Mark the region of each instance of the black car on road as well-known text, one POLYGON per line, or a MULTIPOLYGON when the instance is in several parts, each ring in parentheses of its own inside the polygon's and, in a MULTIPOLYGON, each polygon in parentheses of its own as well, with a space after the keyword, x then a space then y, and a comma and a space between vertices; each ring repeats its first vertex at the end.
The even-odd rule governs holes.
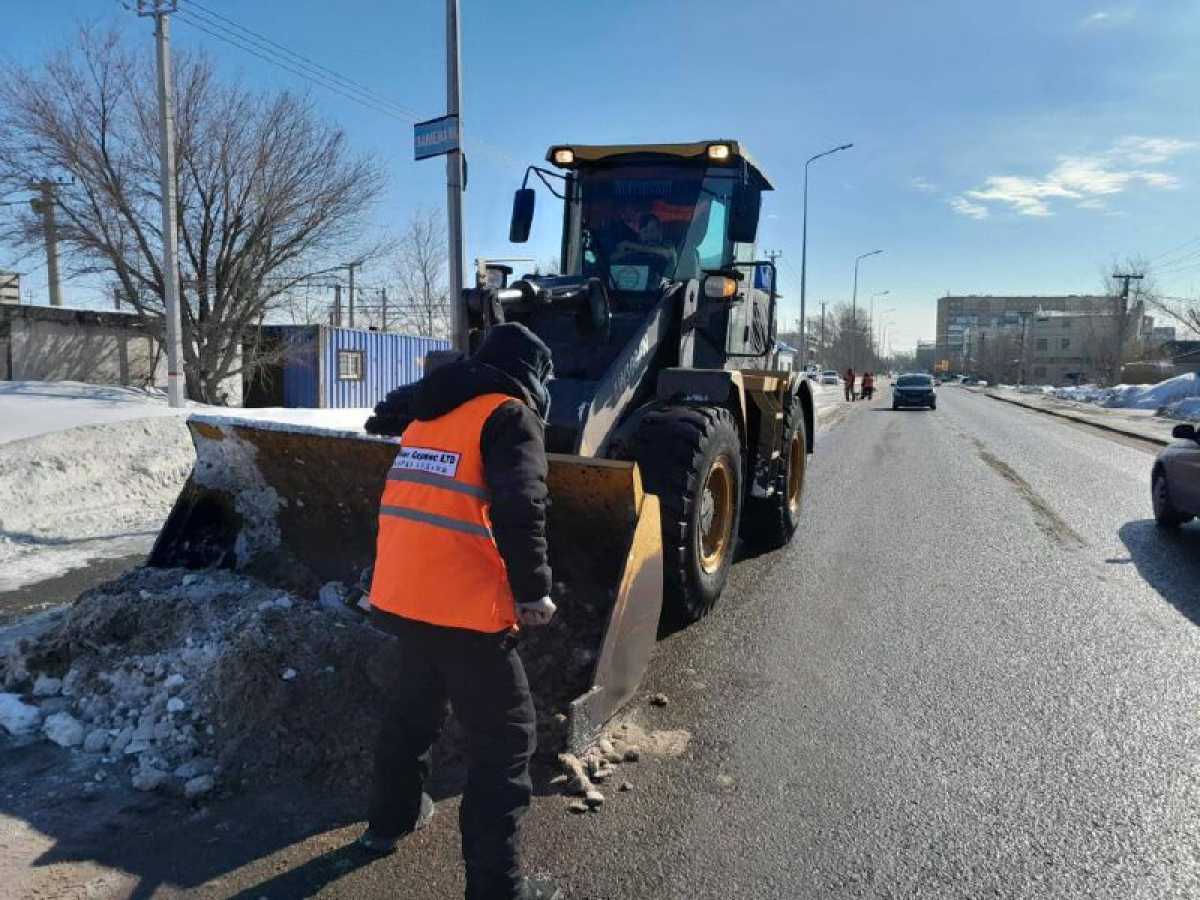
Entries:
POLYGON ((901 374, 892 387, 892 409, 897 410, 903 407, 927 407, 931 409, 936 409, 936 395, 934 383, 932 376, 925 374, 901 374))
POLYGON ((1200 435, 1193 424, 1182 424, 1174 427, 1172 443, 1159 452, 1153 466, 1151 478, 1151 491, 1154 516, 1160 526, 1175 528, 1200 515, 1200 435))

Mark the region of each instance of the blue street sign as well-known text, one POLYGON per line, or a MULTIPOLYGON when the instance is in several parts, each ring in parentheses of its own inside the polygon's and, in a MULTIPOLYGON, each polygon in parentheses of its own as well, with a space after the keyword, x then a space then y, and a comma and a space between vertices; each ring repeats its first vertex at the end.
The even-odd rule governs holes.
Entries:
POLYGON ((772 281, 772 270, 770 266, 764 265, 759 265, 755 267, 755 273, 754 288, 770 292, 773 288, 772 281))
POLYGON ((458 116, 449 115, 414 124, 414 147, 415 159, 419 160, 445 154, 459 149, 458 116))

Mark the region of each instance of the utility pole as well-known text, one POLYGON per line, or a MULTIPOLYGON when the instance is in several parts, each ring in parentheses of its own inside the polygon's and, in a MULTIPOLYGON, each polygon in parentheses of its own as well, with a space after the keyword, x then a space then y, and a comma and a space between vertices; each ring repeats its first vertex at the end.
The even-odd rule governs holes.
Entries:
POLYGON ((1112 277, 1116 281, 1122 281, 1122 290, 1120 296, 1120 313, 1118 319, 1118 330, 1116 352, 1116 359, 1114 376, 1119 374, 1123 359, 1128 330, 1130 281, 1139 281, 1144 278, 1144 274, 1136 274, 1114 273, 1112 277))
POLYGON ((58 258, 56 217, 55 206, 56 201, 55 194, 57 183, 49 178, 44 178, 30 187, 39 192, 39 197, 30 201, 30 206, 42 219, 47 269, 50 306, 61 307, 62 303, 58 258))
POLYGON ((388 300, 386 287, 380 288, 381 306, 381 330, 386 333, 388 329, 388 300))
POLYGON ((348 324, 350 328, 355 328, 355 268, 360 264, 356 262, 352 262, 346 266, 349 274, 348 295, 348 324))
POLYGON ((449 236, 449 285, 452 313, 453 347, 465 353, 468 349, 468 322, 462 294, 463 284, 463 130, 461 110, 459 1, 446 0, 446 114, 457 118, 458 148, 446 154, 448 224, 449 236))
POLYGON ((137 7, 138 16, 154 16, 157 54, 157 83, 160 118, 160 173, 162 256, 161 266, 164 294, 168 372, 168 399, 170 407, 183 407, 185 398, 178 271, 175 172, 175 140, 174 111, 171 79, 169 15, 177 10, 177 0, 138 0, 137 7))
POLYGON ((1128 303, 1131 281, 1139 281, 1146 277, 1142 274, 1130 274, 1114 273, 1112 277, 1115 281, 1122 281, 1122 290, 1120 296, 1121 302, 1120 311, 1122 326, 1128 313, 1128 303))
POLYGON ((335 290, 333 325, 340 328, 342 324, 342 313, 341 284, 334 284, 334 292, 335 290))

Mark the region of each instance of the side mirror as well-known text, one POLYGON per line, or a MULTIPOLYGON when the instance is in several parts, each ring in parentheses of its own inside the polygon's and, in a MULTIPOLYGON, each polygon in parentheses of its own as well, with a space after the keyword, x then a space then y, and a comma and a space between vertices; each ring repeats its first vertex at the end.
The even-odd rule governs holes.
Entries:
POLYGON ((1184 439, 1197 440, 1197 433, 1194 425, 1190 424, 1180 424, 1175 426, 1172 432, 1173 437, 1179 439, 1184 439))
POLYGON ((534 214, 536 195, 533 188, 521 188, 515 191, 510 225, 509 240, 513 243, 525 243, 528 239, 534 214))
POLYGON ((761 207, 761 190, 740 182, 733 191, 729 233, 730 240, 739 243, 755 243, 761 207))

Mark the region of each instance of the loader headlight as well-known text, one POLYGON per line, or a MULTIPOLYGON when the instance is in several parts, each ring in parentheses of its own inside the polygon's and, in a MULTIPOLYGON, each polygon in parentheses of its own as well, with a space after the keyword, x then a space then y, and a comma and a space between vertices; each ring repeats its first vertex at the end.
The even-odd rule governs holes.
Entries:
POLYGON ((722 143, 708 144, 707 151, 708 158, 712 161, 717 162, 725 162, 729 161, 732 155, 732 149, 730 145, 722 143))
POLYGON ((564 168, 573 165, 575 158, 574 151, 570 148, 558 148, 552 151, 552 160, 554 164, 564 168))
POLYGON ((737 291, 737 282, 732 278, 720 275, 710 275, 704 279, 704 293, 706 298, 716 300, 730 300, 736 297, 737 291))

